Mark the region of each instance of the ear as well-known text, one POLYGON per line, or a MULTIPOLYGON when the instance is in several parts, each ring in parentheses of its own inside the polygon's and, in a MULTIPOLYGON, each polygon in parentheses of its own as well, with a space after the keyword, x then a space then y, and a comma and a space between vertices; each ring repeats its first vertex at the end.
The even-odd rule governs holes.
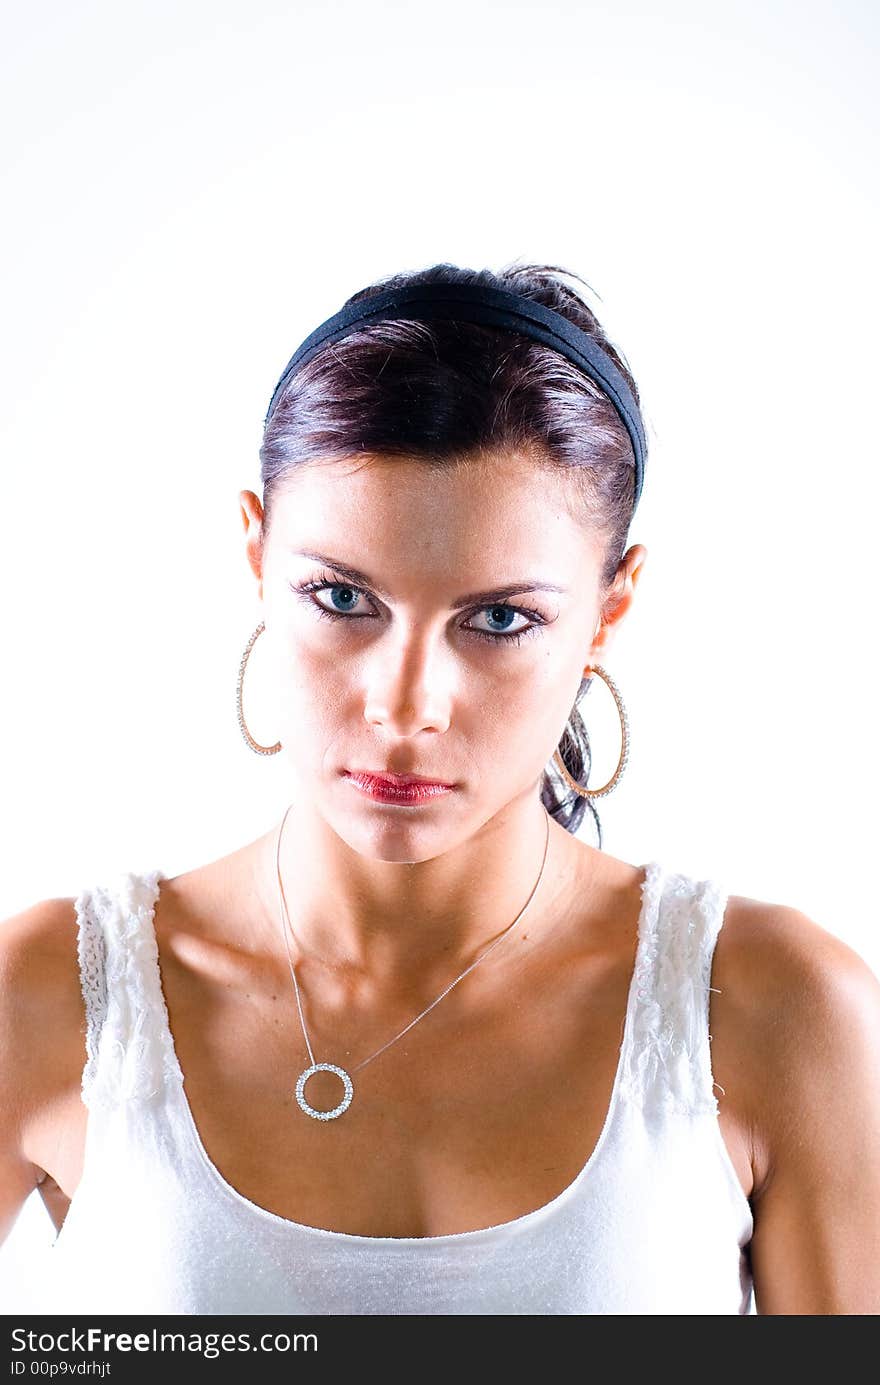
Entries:
POLYGON ((621 560, 614 580, 602 606, 599 625, 590 650, 590 664, 583 669, 586 677, 590 666, 603 663, 613 643, 618 627, 632 606, 636 585, 643 569, 648 550, 643 545, 637 544, 630 547, 621 560))
POLYGON ((240 509, 243 523, 246 533, 246 554, 249 565, 258 581, 259 597, 263 598, 262 584, 263 580, 263 524, 264 512, 259 498, 251 490, 242 490, 239 494, 240 509))

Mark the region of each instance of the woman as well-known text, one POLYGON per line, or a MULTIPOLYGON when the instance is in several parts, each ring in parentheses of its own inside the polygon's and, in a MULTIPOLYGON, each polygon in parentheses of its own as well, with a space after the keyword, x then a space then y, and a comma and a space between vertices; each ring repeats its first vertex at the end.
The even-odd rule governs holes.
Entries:
POLYGON ((872 1313, 880 1309, 879 986, 866 964, 840 940, 794 909, 736 896, 653 863, 629 864, 574 835, 596 799, 615 787, 629 750, 625 705, 604 663, 644 568, 645 547, 625 544, 644 476, 645 442, 635 381, 589 308, 550 265, 475 272, 444 264, 364 288, 298 348, 271 397, 261 452, 264 495, 240 493, 247 556, 264 610, 239 667, 238 716, 246 743, 259 754, 284 753, 292 800, 278 827, 227 856, 169 879, 156 869, 29 908, 3 927, 3 1215, 8 1225, 36 1181, 61 1232, 48 1255, 47 1300, 55 1309, 195 1313, 746 1313, 799 1313, 872 1313), (598 673, 621 712, 622 754, 610 784, 589 786, 590 746, 577 704, 598 673), (262 632, 277 695, 278 740, 262 744, 247 723, 243 674, 262 632))

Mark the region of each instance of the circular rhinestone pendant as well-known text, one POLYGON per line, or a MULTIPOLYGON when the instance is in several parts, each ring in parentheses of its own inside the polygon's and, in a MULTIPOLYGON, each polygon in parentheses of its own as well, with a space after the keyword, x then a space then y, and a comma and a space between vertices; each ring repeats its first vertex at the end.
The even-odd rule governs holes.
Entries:
POLYGON ((338 1117, 347 1109, 351 1102, 353 1094, 353 1086, 351 1078, 347 1072, 339 1066, 331 1063, 318 1063, 310 1066, 300 1074, 296 1086, 296 1100, 303 1111, 314 1118, 321 1120, 330 1120, 338 1117), (310 1106, 304 1095, 305 1083, 317 1071, 328 1071, 336 1073, 341 1079, 344 1085, 344 1095, 342 1101, 334 1108, 328 1111, 321 1111, 310 1106))

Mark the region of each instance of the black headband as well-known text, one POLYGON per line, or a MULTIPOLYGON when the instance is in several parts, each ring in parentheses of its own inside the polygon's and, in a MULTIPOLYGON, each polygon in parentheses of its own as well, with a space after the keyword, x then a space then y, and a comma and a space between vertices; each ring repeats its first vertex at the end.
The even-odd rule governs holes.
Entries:
POLYGON ((311 332, 292 355, 274 390, 266 415, 267 422, 277 397, 296 370, 328 343, 337 341, 364 323, 384 319, 446 319, 472 322, 518 332, 560 352, 581 369, 606 392, 628 430, 635 457, 634 509, 642 490, 647 447, 641 415, 627 380, 601 345, 560 313, 518 293, 481 284, 431 282, 384 290, 346 306, 311 332))

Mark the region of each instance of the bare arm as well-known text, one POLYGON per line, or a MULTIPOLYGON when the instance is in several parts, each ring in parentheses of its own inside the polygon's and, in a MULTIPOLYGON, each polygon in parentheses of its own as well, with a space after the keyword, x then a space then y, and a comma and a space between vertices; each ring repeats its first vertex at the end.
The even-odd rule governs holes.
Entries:
POLYGON ((757 1313, 781 1315, 880 1314, 880 983, 864 960, 846 944, 795 909, 775 907, 752 957, 754 1032, 750 1041, 751 1065, 761 1068, 757 1117, 767 1155, 764 1175, 752 1198, 755 1226, 751 1250, 757 1313))
POLYGON ((78 1089, 78 1075, 85 1060, 84 1015, 77 963, 74 901, 70 899, 47 899, 0 923, 0 1244, 7 1238, 27 1198, 44 1176, 44 1166, 52 1162, 53 1141, 59 1138, 61 1115, 78 1089))

